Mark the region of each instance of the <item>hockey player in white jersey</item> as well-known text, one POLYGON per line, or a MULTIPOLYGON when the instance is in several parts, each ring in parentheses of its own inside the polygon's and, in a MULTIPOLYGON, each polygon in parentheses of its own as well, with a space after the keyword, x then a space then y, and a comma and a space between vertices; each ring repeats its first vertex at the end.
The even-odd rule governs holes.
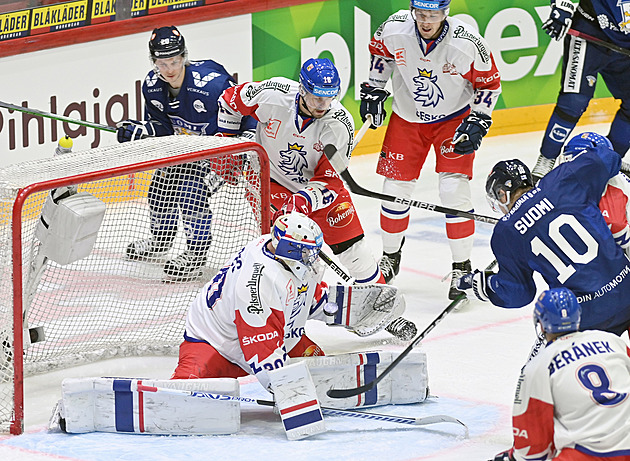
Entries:
POLYGON ((630 461, 630 350, 625 342, 614 334, 596 330, 579 331, 581 308, 574 294, 566 288, 555 288, 542 293, 536 303, 534 310, 534 322, 543 332, 547 341, 546 347, 523 368, 517 385, 513 411, 514 446, 509 450, 495 456, 494 461, 559 460, 605 460, 630 461))
MULTIPOLYGON (((410 198, 429 150, 433 146, 436 156, 436 171, 439 175, 439 193, 443 206, 473 212, 469 181, 472 177, 474 155, 491 124, 491 114, 501 91, 500 76, 487 43, 470 25, 448 16, 450 0, 411 0, 409 10, 401 10, 389 17, 376 31, 370 43, 371 63, 368 82, 361 84, 361 115, 364 122, 368 113, 373 115, 374 127, 380 126, 385 118, 384 102, 390 94, 384 87, 391 77, 393 92, 392 110, 376 172, 384 177, 383 192, 397 197, 410 198)), ((386 280, 390 281, 398 274, 405 231, 408 227, 410 206, 382 201, 380 216, 383 242, 383 255, 380 266, 386 280)), ((453 299, 460 294, 454 283, 460 275, 469 270, 475 221, 446 215, 446 229, 453 260, 449 298, 453 299)))
POLYGON ((349 160, 353 143, 354 125, 352 117, 337 99, 340 89, 340 79, 336 68, 329 59, 309 59, 302 65, 299 83, 279 77, 260 82, 250 82, 227 89, 220 98, 219 129, 229 133, 239 128, 242 116, 251 115, 257 120, 256 140, 264 147, 270 158, 271 192, 272 205, 279 210, 274 217, 296 210, 309 216, 321 227, 325 241, 358 283, 384 282, 375 258, 364 239, 364 233, 352 200, 342 181, 330 164, 323 152, 326 145, 331 144, 349 160))
MULTIPOLYGON (((251 374, 255 375, 266 389, 270 383, 266 372, 283 367, 289 357, 324 356, 323 350, 305 335, 306 319, 315 319, 333 323, 339 303, 328 303, 328 286, 322 279, 324 267, 318 257, 323 241, 322 229, 313 221, 301 213, 293 212, 276 219, 271 235, 263 235, 248 244, 204 286, 188 310, 184 340, 180 347, 179 362, 173 375, 174 379, 229 377, 234 378, 251 374)), ((380 329, 402 313, 396 289, 385 285, 372 285, 373 296, 368 296, 362 306, 352 306, 365 314, 353 322, 352 328, 370 328, 378 322, 380 329), (387 301, 373 308, 373 300, 384 297, 387 301)))

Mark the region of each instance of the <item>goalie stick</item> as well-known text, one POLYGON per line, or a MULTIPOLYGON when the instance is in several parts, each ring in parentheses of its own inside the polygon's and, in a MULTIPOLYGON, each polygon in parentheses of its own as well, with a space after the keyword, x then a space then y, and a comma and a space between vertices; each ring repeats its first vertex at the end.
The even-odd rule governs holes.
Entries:
POLYGON ((436 205, 421 201, 393 196, 373 191, 368 190, 358 185, 337 154, 337 149, 331 144, 324 146, 324 153, 333 167, 346 183, 351 191, 356 194, 391 202, 398 203, 428 210, 488 223, 495 224, 499 221, 497 218, 477 214, 436 205))
POLYGON ((72 119, 64 116, 26 107, 14 105, 6 102, 0 101, 0 107, 33 115, 52 119, 69 123, 111 132, 116 133, 118 128, 109 126, 92 122, 72 119))
POLYGON ((388 374, 399 363, 409 354, 414 347, 418 345, 435 326, 449 313, 467 296, 463 292, 445 308, 422 333, 417 336, 397 358, 390 363, 380 375, 370 382, 356 388, 344 389, 331 389, 327 391, 327 395, 332 398, 347 398, 362 394, 370 390, 388 374))
MULTIPOLYGON (((449 422, 458 424, 462 426, 466 429, 466 437, 468 437, 468 428, 463 422, 453 417, 446 415, 436 415, 418 418, 389 415, 353 410, 345 410, 326 407, 321 407, 323 415, 332 416, 341 416, 382 421, 412 425, 419 426, 444 422, 449 422)), ((273 407, 275 406, 275 402, 273 401, 234 396, 197 391, 190 391, 164 388, 152 386, 146 386, 138 383, 137 388, 138 392, 157 392, 215 400, 228 400, 273 407)))

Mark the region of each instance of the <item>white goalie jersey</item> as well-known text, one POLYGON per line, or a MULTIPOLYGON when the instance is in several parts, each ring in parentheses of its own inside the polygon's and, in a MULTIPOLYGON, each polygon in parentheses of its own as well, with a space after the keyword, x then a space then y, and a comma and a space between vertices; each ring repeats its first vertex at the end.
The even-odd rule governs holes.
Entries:
POLYGON ((238 128, 242 116, 250 115, 258 121, 256 132, 256 141, 264 147, 269 157, 271 178, 294 194, 312 180, 325 182, 329 190, 334 190, 342 185, 324 154, 323 148, 329 144, 334 145, 340 153, 344 154, 347 166, 352 148, 354 132, 354 123, 351 115, 338 100, 334 99, 329 110, 321 119, 303 118, 299 115, 298 106, 299 83, 285 78, 279 77, 260 82, 245 83, 225 90, 220 99, 219 128, 230 133, 238 128))
POLYGON ((376 31, 369 47, 372 58, 369 80, 370 85, 383 88, 391 76, 393 88, 392 110, 404 120, 414 123, 432 123, 465 113, 468 109, 490 115, 501 93, 500 76, 488 44, 471 26, 458 19, 449 17, 445 21, 442 33, 432 44, 428 44, 420 38, 409 10, 402 10, 390 16, 376 31))
MULTIPOLYGON (((247 245, 205 285, 189 309, 186 321, 185 338, 190 341, 204 341, 210 344, 226 359, 238 365, 248 373, 256 375, 265 388, 269 382, 265 372, 284 366, 290 351, 300 340, 305 331, 306 319, 321 313, 320 305, 314 299, 316 294, 322 294, 318 287, 323 268, 316 274, 307 275, 302 282, 290 271, 281 266, 266 246, 271 239, 270 235, 264 235, 247 245)), ((323 296, 318 300, 325 302, 327 296, 323 296)))

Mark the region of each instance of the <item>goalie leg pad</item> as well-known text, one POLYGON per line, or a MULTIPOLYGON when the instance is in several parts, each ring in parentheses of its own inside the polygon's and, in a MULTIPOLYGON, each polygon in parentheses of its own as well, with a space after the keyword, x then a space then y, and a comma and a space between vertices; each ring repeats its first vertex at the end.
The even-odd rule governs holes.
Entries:
POLYGON ((321 433, 326 431, 320 406, 317 397, 317 393, 307 366, 300 361, 268 372, 274 396, 288 440, 295 440, 321 433))
POLYGON ((224 395, 239 396, 239 385, 237 379, 227 378, 219 378, 180 380, 150 380, 107 378, 69 378, 62 382, 62 402, 60 414, 67 433, 106 432, 140 433, 170 435, 207 434, 230 434, 238 432, 240 428, 240 406, 238 401, 203 399, 187 395, 174 395, 169 393, 137 391, 137 384, 161 388, 216 393, 224 395))
POLYGON ((290 358, 288 362, 302 361, 308 368, 314 382, 319 400, 322 406, 340 409, 345 409, 394 404, 405 404, 423 402, 427 397, 429 392, 426 353, 418 351, 412 351, 375 386, 363 394, 343 399, 329 398, 326 393, 330 388, 351 388, 366 384, 374 380, 398 355, 392 352, 377 351, 373 352, 352 353, 321 357, 290 358))
POLYGON ((97 237, 97 233, 104 217, 106 206, 104 202, 86 192, 80 192, 55 202, 50 194, 44 205, 41 216, 36 228, 35 235, 42 245, 39 250, 41 256, 45 256, 61 265, 65 265, 87 257, 91 252, 97 237))
POLYGON ((378 284, 369 285, 337 285, 330 287, 328 300, 337 304, 338 309, 335 315, 327 318, 327 323, 342 325, 360 336, 366 336, 371 335, 381 330, 395 319, 401 316, 405 309, 405 299, 395 286, 378 284))

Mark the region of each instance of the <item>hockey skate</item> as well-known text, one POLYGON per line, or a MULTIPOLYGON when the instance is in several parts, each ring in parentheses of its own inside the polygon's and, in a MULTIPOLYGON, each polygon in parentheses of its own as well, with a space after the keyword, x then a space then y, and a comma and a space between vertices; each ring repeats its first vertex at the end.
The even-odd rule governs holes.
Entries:
POLYGON ((536 185, 540 179, 552 170, 555 164, 555 159, 548 159, 540 153, 535 165, 531 172, 533 180, 536 185))
POLYGON ((165 255, 169 250, 171 246, 170 244, 160 244, 153 238, 147 238, 132 242, 127 246, 126 253, 128 259, 133 260, 155 260, 165 255))
POLYGON ((415 337, 417 333, 417 328, 414 323, 401 317, 399 317, 385 327, 386 331, 399 339, 403 341, 409 341, 415 337))
POLYGON ((389 284, 399 272, 400 268, 401 252, 405 241, 404 236, 400 247, 397 252, 393 253, 389 253, 383 252, 383 255, 379 261, 379 267, 384 278, 387 284, 389 284))
MULTIPOLYGON (((457 283, 460 278, 467 273, 472 272, 472 269, 470 260, 465 260, 467 261, 457 263, 453 261, 452 266, 451 277, 449 293, 448 292, 448 297, 451 301, 455 299, 460 295, 465 293, 457 289, 457 283)), ((458 308, 463 307, 464 303, 459 303, 458 308)))
POLYGON ((202 275, 202 267, 205 265, 207 258, 205 254, 200 254, 193 251, 187 250, 175 258, 166 262, 164 266, 164 272, 168 277, 170 281, 188 281, 196 279, 202 275))

